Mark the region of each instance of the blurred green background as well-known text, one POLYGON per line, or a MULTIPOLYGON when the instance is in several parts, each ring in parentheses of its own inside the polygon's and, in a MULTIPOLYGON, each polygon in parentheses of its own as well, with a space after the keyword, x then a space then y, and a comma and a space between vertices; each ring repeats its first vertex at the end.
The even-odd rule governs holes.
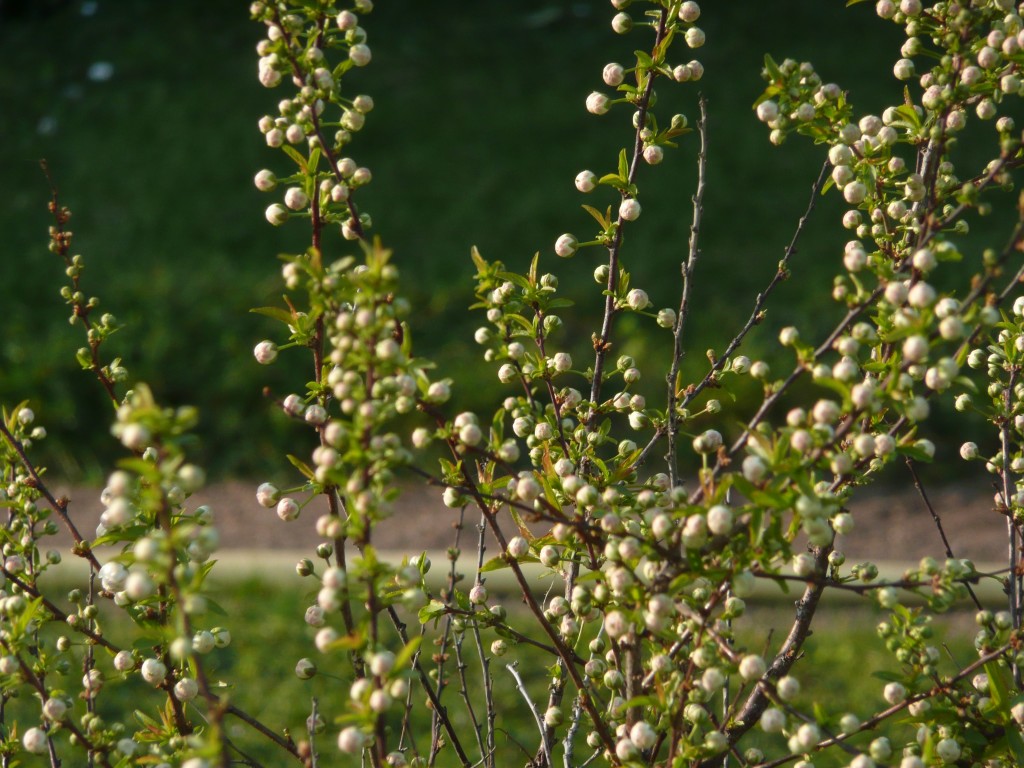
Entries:
MULTIPOLYGON (((107 434, 111 415, 99 389, 73 362, 81 331, 69 329, 59 293, 64 269, 46 247, 48 187, 37 163, 45 156, 73 218, 75 249, 87 259, 83 287, 128 326, 107 345, 168 404, 197 404, 203 412, 199 456, 216 476, 261 474, 280 462, 271 446, 284 428, 260 391, 284 393, 310 379, 306 358, 294 352, 268 370, 252 361, 252 345, 278 328, 247 309, 281 300, 278 253, 304 248, 302 225, 271 228, 262 211, 273 200, 252 188, 257 169, 288 170, 284 156, 267 148, 255 125, 286 93, 262 89, 255 78, 259 27, 248 20, 247 2, 52 1, 2 4, 1 46, 6 58, 0 73, 0 166, 6 198, 0 209, 0 309, 0 402, 11 405, 27 397, 49 430, 45 458, 62 476, 95 478, 117 449, 107 434)), ((566 263, 553 256, 552 243, 565 230, 589 238, 591 221, 578 205, 613 203, 609 190, 584 198, 572 186, 579 169, 608 172, 631 133, 627 108, 596 119, 583 106, 608 60, 625 61, 649 40, 642 30, 621 38, 610 31, 608 3, 546 0, 439 0, 427 4, 383 1, 365 23, 375 59, 344 82, 350 93, 369 93, 377 104, 350 153, 375 174, 361 201, 387 245, 394 248, 416 316, 413 333, 419 352, 459 368, 462 405, 480 408, 502 391, 471 337, 483 318, 465 311, 472 300, 470 246, 519 270, 537 250, 577 307, 564 313, 563 345, 583 361, 601 298, 590 274, 602 255, 587 249, 566 263)), ((693 53, 707 69, 701 84, 661 88, 659 115, 682 111, 695 122, 698 90, 708 95, 710 116, 709 179, 686 372, 696 378, 706 370, 705 348, 723 348, 772 274, 802 212, 824 155, 800 140, 774 149, 750 110, 763 85, 759 74, 764 54, 812 60, 824 80, 840 82, 863 115, 899 101, 903 87, 891 77, 902 31, 873 17, 872 3, 743 0, 705 9, 706 47, 693 53)), ((656 306, 677 306, 679 268, 690 220, 697 140, 690 135, 659 167, 643 169, 640 179, 644 216, 628 233, 625 254, 635 285, 647 289, 656 306)), ((827 293, 842 261, 841 209, 834 194, 823 199, 792 266, 796 277, 783 286, 747 353, 761 355, 779 327, 809 317, 839 317, 827 293)), ((650 391, 659 393, 669 334, 628 320, 620 323, 616 350, 635 353, 648 375, 650 391)), ((984 245, 1000 245, 1004 230, 995 229, 984 245)), ((327 246, 338 252, 351 247, 338 239, 327 246)))

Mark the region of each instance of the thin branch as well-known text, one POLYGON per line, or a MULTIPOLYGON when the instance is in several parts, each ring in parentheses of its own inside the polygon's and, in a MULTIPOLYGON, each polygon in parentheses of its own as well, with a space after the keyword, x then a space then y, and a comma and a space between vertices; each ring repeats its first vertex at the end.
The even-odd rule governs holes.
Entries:
POLYGON ((516 681, 516 685, 532 714, 536 722, 542 741, 542 749, 545 760, 544 764, 547 768, 551 768, 552 764, 550 743, 547 729, 542 716, 526 689, 522 679, 517 670, 518 661, 506 665, 506 667, 516 681))
MULTIPOLYGON (((945 532, 941 519, 931 503, 914 465, 913 461, 908 455, 905 459, 906 465, 913 479, 914 485, 933 520, 945 548, 947 558, 955 558, 954 554, 945 532)), ((977 608, 981 610, 982 606, 973 589, 968 583, 966 586, 972 600, 977 608)))
POLYGON ((679 419, 677 408, 677 380, 682 359, 685 354, 683 338, 690 307, 690 295, 693 278, 700 252, 699 241, 706 181, 708 135, 707 130, 707 101, 702 95, 699 100, 700 116, 698 122, 698 131, 700 138, 700 148, 698 154, 698 173, 697 186, 692 199, 693 214, 688 247, 688 258, 681 268, 682 286, 679 310, 673 334, 673 355, 667 379, 667 426, 668 444, 666 457, 670 485, 673 489, 677 485, 678 473, 676 447, 679 419))

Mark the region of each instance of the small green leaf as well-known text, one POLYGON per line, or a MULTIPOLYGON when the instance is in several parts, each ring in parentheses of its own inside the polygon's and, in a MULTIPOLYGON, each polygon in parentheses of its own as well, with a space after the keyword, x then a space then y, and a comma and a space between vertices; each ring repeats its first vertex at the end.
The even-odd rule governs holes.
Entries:
POLYGON ((296 162, 303 174, 305 174, 307 170, 307 163, 306 158, 301 155, 296 149, 288 145, 284 145, 280 148, 295 162, 296 162))
POLYGON ((290 325, 294 320, 291 312, 287 310, 277 307, 260 307, 251 309, 250 310, 251 313, 260 314, 280 321, 286 324, 290 325))
POLYGON ((447 609, 445 604, 435 599, 430 601, 427 605, 420 609, 418 613, 418 618, 421 624, 425 624, 442 616, 446 613, 447 609))
POLYGON ((412 657, 419 647, 422 637, 418 636, 412 638, 395 657, 395 667, 399 669, 403 668, 412 657))
POLYGON ((478 270, 478 275, 486 272, 489 265, 479 252, 478 248, 475 245, 471 247, 471 258, 478 270))
POLYGON ((482 573, 500 570, 509 567, 509 564, 503 555, 499 555, 488 560, 481 566, 480 571, 482 573))
POLYGON ((1006 670, 994 660, 988 662, 984 666, 989 679, 989 690, 991 699, 999 709, 1008 708, 1008 704, 1010 697, 1009 692, 1008 675, 1006 670))
POLYGON ((606 215, 601 213, 598 209, 588 205, 584 205, 581 207, 591 215, 603 230, 608 228, 611 224, 610 220, 606 215))
POLYGON ((308 480, 315 480, 315 474, 311 468, 304 462, 296 456, 290 454, 286 456, 287 460, 303 474, 308 480))

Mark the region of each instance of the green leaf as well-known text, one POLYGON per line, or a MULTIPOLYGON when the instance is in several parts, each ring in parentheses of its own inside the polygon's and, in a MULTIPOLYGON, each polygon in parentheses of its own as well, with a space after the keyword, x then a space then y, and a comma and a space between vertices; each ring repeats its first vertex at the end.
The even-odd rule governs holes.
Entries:
POLYGON ((277 307, 259 307, 248 310, 252 313, 260 314, 280 321, 289 325, 293 322, 293 317, 290 311, 277 307))
POLYGON ((296 162, 303 174, 307 173, 307 162, 305 157, 294 148, 286 144, 281 147, 286 154, 295 162, 296 162))
POLYGON ((1009 748, 1014 757, 1014 764, 1019 765, 1024 765, 1024 739, 1022 739, 1021 733, 1015 728, 1008 728, 1005 733, 1009 748))
POLYGON ((989 690, 991 699, 999 709, 1008 709, 1008 704, 1010 697, 1009 692, 1008 675, 1007 671, 994 660, 985 663, 984 667, 989 679, 989 690))
POLYGON ((308 480, 315 480, 315 474, 311 468, 303 461, 294 455, 288 454, 286 457, 288 461, 302 473, 308 480))
POLYGON ((624 181, 628 180, 628 171, 629 169, 627 152, 625 148, 620 150, 618 165, 618 173, 620 178, 624 181))
POLYGON ((403 668, 412 657, 419 647, 422 637, 418 636, 412 638, 395 657, 395 662, 394 666, 399 669, 403 668))
POLYGON ((445 604, 435 599, 430 601, 427 605, 420 609, 418 613, 418 618, 421 624, 425 624, 442 616, 447 612, 447 608, 445 604))
POLYGON ((475 245, 471 247, 471 258, 478 270, 478 275, 486 272, 489 265, 479 252, 478 248, 475 245))
POLYGON ((777 64, 769 54, 765 54, 764 61, 766 70, 772 82, 778 82, 784 79, 784 78, 777 64))
POLYGON ((491 572, 510 567, 509 564, 503 555, 499 555, 491 558, 484 563, 480 568, 480 572, 491 572))
POLYGON ((588 205, 584 205, 581 207, 592 216, 603 230, 608 228, 611 224, 610 220, 606 215, 601 213, 598 209, 588 205))
POLYGON ((547 309, 557 309, 574 306, 574 302, 572 300, 565 298, 557 298, 547 302, 547 309))

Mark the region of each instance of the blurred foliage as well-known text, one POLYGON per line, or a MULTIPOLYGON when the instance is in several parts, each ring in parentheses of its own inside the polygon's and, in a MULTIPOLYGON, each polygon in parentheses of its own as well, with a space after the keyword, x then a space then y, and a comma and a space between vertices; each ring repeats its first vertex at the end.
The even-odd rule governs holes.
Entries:
MULTIPOLYGON (((48 189, 37 162, 47 157, 88 267, 82 285, 129 327, 106 346, 167 403, 196 403, 203 413, 201 458, 216 476, 261 474, 278 461, 272 445, 284 435, 284 420, 270 418, 264 386, 277 398, 311 376, 298 352, 268 370, 253 362, 251 348, 273 325, 246 310, 280 300, 277 253, 303 249, 302 226, 268 227, 262 210, 272 200, 253 189, 252 175, 274 157, 255 127, 279 96, 257 84, 255 46, 261 31, 247 20, 243 3, 102 1, 49 4, 4 15, 0 38, 8 65, 1 70, 0 170, 5 181, 0 264, 0 402, 29 398, 49 430, 46 459, 65 477, 98 477, 116 447, 106 438, 112 413, 73 360, 82 335, 69 331, 58 292, 62 267, 46 249, 48 189)), ((579 204, 611 205, 612 197, 581 197, 572 186, 578 170, 611 171, 620 141, 630 136, 626 108, 597 119, 583 109, 604 63, 633 50, 638 32, 621 39, 611 32, 607 4, 541 0, 435 1, 425 14, 404 3, 381 3, 367 24, 375 59, 357 81, 378 105, 352 147, 352 155, 375 174, 361 201, 387 245, 394 248, 417 319, 413 332, 419 352, 461 372, 461 405, 480 409, 502 391, 473 341, 471 246, 520 270, 536 250, 578 306, 564 314, 564 346, 583 361, 601 298, 590 274, 603 254, 585 249, 573 261, 557 263, 551 244, 564 230, 589 238, 591 222, 579 204)), ((900 31, 873 18, 871 3, 844 10, 842 2, 740 1, 719 15, 709 6, 701 23, 709 43, 695 53, 707 70, 700 88, 710 102, 709 176, 686 376, 698 377, 706 370, 705 350, 724 346, 775 269, 803 211, 823 156, 811 145, 771 146, 750 108, 763 86, 759 74, 764 54, 813 60, 820 75, 847 88, 861 115, 900 100, 901 86, 892 76, 900 31)), ((697 143, 692 135, 657 168, 645 168, 640 180, 644 219, 629 235, 625 253, 635 285, 647 289, 656 307, 678 304, 679 262, 686 250, 697 143)), ((767 353, 777 329, 796 320, 839 315, 828 296, 846 238, 835 194, 823 198, 765 322, 743 351, 754 357, 767 353)), ((647 394, 660 393, 669 333, 627 319, 618 325, 618 351, 634 354, 649 377, 647 394)), ((661 95, 695 122, 697 86, 661 95)), ((979 245, 1000 247, 1004 226, 981 231, 979 245)), ((967 177, 987 158, 965 152, 967 177)), ((339 237, 328 248, 349 248, 339 237)))

